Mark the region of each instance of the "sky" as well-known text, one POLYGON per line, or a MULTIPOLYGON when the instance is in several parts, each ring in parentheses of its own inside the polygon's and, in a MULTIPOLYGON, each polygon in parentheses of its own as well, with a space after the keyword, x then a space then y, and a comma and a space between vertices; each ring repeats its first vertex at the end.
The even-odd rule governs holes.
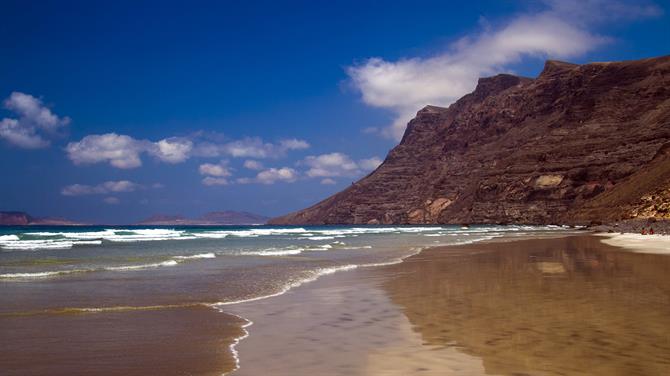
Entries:
POLYGON ((211 1, 180 2, 162 1, 47 1, 33 2, 0 0, 0 163, 3 171, 0 186, 0 210, 25 211, 37 217, 56 216, 94 223, 132 223, 154 214, 197 216, 210 211, 239 210, 274 216, 307 207, 345 188, 376 168, 400 139, 407 123, 425 104, 447 106, 474 89, 478 78, 506 72, 535 78, 548 58, 581 63, 637 59, 670 54, 670 1, 584 0, 450 2, 446 1, 211 1))

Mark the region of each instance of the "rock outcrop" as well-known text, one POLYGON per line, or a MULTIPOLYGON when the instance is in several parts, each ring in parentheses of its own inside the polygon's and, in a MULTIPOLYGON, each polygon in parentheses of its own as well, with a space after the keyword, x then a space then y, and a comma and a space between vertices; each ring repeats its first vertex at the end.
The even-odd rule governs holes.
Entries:
POLYGON ((548 60, 539 78, 531 79, 502 74, 494 77, 480 79, 476 89, 447 108, 427 106, 409 123, 402 140, 375 171, 346 189, 309 208, 271 220, 271 224, 396 224, 473 223, 584 224, 645 217, 667 217, 670 187, 670 56, 642 60, 578 65, 548 60))

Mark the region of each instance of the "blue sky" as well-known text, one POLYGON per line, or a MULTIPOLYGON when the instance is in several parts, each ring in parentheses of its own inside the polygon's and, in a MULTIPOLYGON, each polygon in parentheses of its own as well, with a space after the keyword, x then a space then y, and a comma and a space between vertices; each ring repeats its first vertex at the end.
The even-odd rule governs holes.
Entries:
POLYGON ((373 169, 397 142, 407 121, 425 104, 447 105, 474 88, 477 77, 505 71, 535 77, 548 57, 577 62, 635 59, 669 54, 670 46, 669 2, 563 1, 458 2, 434 1, 390 2, 278 2, 133 2, 47 1, 30 4, 24 1, 3 1, 0 16, 0 154, 4 176, 0 188, 0 210, 23 210, 37 216, 61 216, 98 223, 132 222, 155 213, 196 216, 208 211, 228 209, 276 215, 308 206, 344 188, 373 169))

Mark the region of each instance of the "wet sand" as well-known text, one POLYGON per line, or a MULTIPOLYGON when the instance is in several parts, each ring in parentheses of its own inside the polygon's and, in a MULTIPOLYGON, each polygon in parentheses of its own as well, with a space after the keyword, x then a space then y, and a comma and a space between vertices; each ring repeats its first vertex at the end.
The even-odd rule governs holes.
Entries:
POLYGON ((14 375, 219 375, 236 369, 236 360, 230 350, 230 345, 244 333, 241 327, 245 321, 237 317, 221 313, 210 307, 193 307, 93 313, 75 313, 17 316, 4 316, 0 318, 0 374, 7 376, 14 375))
POLYGON ((497 242, 429 249, 396 265, 334 274, 297 288, 279 297, 225 308, 255 322, 249 329, 250 336, 238 345, 241 368, 235 375, 517 375, 670 375, 670 256, 632 253, 604 244, 596 236, 572 236, 563 238, 497 242))

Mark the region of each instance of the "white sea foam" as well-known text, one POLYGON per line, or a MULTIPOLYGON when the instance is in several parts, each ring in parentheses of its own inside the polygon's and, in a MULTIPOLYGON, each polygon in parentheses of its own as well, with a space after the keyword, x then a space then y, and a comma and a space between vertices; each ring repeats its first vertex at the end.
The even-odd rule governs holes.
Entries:
POLYGON ((310 236, 312 237, 308 237, 305 239, 318 241, 321 240, 330 240, 335 239, 335 236, 310 236))
POLYGON ((15 250, 27 250, 50 249, 67 249, 71 248, 75 243, 71 241, 42 240, 41 240, 16 240, 14 241, 0 242, 0 247, 4 249, 15 250))
POLYGON ((202 253, 204 254, 199 254, 187 256, 175 256, 174 259, 182 260, 197 259, 203 259, 214 258, 217 256, 213 253, 202 253))
POLYGON ((232 373, 240 369, 240 363, 239 354, 236 347, 241 341, 245 339, 249 336, 249 332, 246 328, 254 324, 252 321, 242 317, 238 315, 230 314, 232 313, 226 313, 237 317, 245 322, 241 327, 243 334, 239 337, 235 338, 233 342, 229 347, 231 353, 235 361, 235 368, 231 371, 224 374, 224 376, 228 374, 232 373))
POLYGON ((189 260, 206 259, 216 258, 215 253, 204 253, 202 254, 184 256, 174 256, 172 259, 156 263, 116 266, 112 266, 84 269, 75 269, 37 272, 31 273, 12 273, 0 274, 0 279, 38 279, 78 273, 86 273, 108 271, 133 271, 176 266, 181 263, 189 260))
POLYGON ((0 279, 39 279, 52 277, 60 275, 63 275, 77 273, 87 272, 87 270, 63 270, 61 271, 51 271, 28 273, 14 273, 0 274, 0 279))
POLYGON ((163 267, 167 267, 174 266, 178 265, 178 261, 174 260, 169 260, 161 262, 149 264, 133 265, 101 268, 103 269, 101 270, 112 271, 137 270, 142 269, 149 269, 163 267))
POLYGON ((229 235, 227 232, 215 231, 207 231, 209 232, 197 233, 193 233, 193 237, 194 236, 198 238, 203 238, 220 239, 225 238, 229 235))
POLYGON ((282 256, 297 255, 302 253, 306 248, 291 247, 286 248, 267 248, 259 250, 251 250, 243 251, 239 253, 240 255, 261 256, 282 256))

